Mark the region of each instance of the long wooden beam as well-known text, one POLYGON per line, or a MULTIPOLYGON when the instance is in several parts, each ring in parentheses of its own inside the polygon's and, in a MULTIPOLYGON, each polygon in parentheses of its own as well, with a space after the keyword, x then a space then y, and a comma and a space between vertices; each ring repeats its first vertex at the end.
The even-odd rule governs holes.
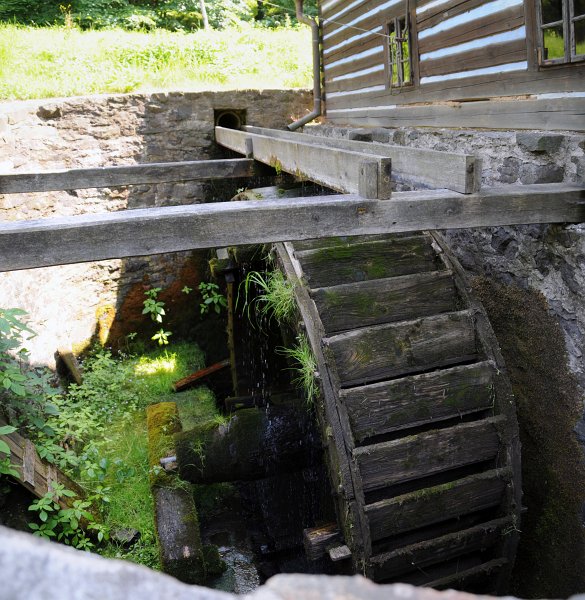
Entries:
POLYGON ((53 191, 141 184, 148 184, 199 179, 204 180, 243 177, 249 177, 257 174, 254 160, 244 158, 238 159, 189 161, 185 162, 140 164, 124 166, 74 169, 35 173, 17 173, 0 175, 0 194, 53 191))
POLYGON ((54 265, 236 245, 330 237, 404 232, 424 230, 480 227, 536 223, 585 222, 585 187, 561 184, 542 184, 538 185, 488 188, 476 194, 464 195, 445 190, 395 193, 390 201, 367 200, 356 195, 343 195, 275 200, 231 202, 130 210, 101 214, 0 223, 0 272, 54 265))
POLYGON ((443 188, 467 194, 480 190, 481 179, 481 161, 472 155, 467 154, 370 142, 318 136, 250 126, 244 128, 249 135, 270 136, 280 140, 297 141, 318 146, 389 157, 392 161, 392 171, 394 179, 432 188, 443 188))
POLYGON ((238 130, 215 127, 216 140, 219 144, 237 152, 248 155, 251 151, 255 160, 295 175, 332 188, 341 192, 356 193, 365 198, 389 198, 391 193, 391 159, 387 157, 335 148, 326 148, 302 142, 303 136, 299 135, 293 140, 280 139, 272 136, 257 135, 238 130))

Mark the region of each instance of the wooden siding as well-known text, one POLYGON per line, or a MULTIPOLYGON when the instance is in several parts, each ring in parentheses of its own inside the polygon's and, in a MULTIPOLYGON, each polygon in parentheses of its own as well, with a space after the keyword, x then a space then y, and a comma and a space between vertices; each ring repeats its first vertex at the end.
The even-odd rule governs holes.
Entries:
POLYGON ((405 11, 405 0, 325 0, 320 7, 323 24, 323 50, 326 117, 331 124, 366 126, 453 126, 503 128, 528 128, 585 130, 585 64, 538 70, 534 63, 531 45, 533 22, 525 6, 534 0, 410 0, 410 11, 415 83, 401 88, 389 88, 386 62, 387 44, 383 28, 390 18, 405 11), (502 96, 497 104, 488 100, 502 96), (516 120, 516 113, 526 114, 516 120), (522 98, 531 103, 522 105, 522 98), (560 95, 552 99, 550 93, 560 95))

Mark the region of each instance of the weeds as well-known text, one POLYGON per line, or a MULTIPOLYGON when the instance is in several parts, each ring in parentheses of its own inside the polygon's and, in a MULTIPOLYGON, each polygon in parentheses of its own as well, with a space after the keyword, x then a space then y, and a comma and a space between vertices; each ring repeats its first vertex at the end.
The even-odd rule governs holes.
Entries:
POLYGON ((279 323, 287 324, 291 322, 296 312, 296 304, 294 292, 295 285, 287 280, 280 270, 276 269, 265 274, 255 271, 249 272, 243 282, 245 302, 249 319, 252 306, 254 306, 257 314, 264 318, 273 318, 279 323), (250 300, 254 286, 260 291, 259 295, 250 300))
POLYGON ((316 378, 317 366, 316 361, 307 338, 303 335, 297 336, 297 344, 291 348, 278 348, 277 352, 297 362, 298 366, 293 368, 297 374, 293 379, 293 383, 304 390, 306 401, 309 406, 313 405, 314 401, 317 397, 319 390, 318 384, 316 378))

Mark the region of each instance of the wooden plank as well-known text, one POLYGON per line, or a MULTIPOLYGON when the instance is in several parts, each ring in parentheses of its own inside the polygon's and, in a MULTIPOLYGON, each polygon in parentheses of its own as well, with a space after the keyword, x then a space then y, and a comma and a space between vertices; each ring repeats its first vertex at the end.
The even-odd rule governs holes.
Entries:
POLYGON ((513 526, 513 521, 511 517, 503 517, 466 529, 414 544, 386 553, 371 557, 375 581, 394 579, 413 570, 424 570, 431 565, 450 560, 463 555, 478 551, 484 551, 498 543, 507 530, 513 526))
POLYGON ((226 367, 231 365, 230 359, 225 359, 205 368, 201 369, 196 372, 181 379, 173 383, 173 391, 178 392, 182 391, 194 384, 198 382, 226 367))
POLYGON ((247 133, 270 136, 284 140, 300 139, 312 144, 327 147, 388 157, 392 159, 392 174, 394 179, 411 181, 422 186, 451 189, 463 193, 471 193, 479 188, 478 178, 481 178, 481 170, 472 155, 401 146, 394 146, 386 144, 316 136, 304 133, 301 134, 255 127, 246 127, 247 133))
POLYGON ((427 237, 416 236, 376 242, 368 242, 345 246, 328 247, 320 249, 297 252, 294 254, 302 265, 303 277, 311 288, 319 288, 409 274, 436 270, 440 267, 434 251, 427 237))
POLYGON ((448 0, 418 15, 417 16, 417 31, 421 32, 446 20, 462 14, 485 4, 487 0, 448 0))
POLYGON ((400 127, 409 126, 454 127, 479 127, 489 129, 539 129, 585 131, 585 98, 562 98, 558 99, 540 99, 464 102, 454 105, 402 106, 398 109, 390 108, 386 111, 378 111, 374 117, 368 108, 345 113, 341 111, 327 114, 328 121, 332 124, 350 124, 358 126, 400 127))
POLYGON ((61 347, 57 349, 60 358, 67 369, 74 382, 78 385, 82 385, 83 379, 82 371, 79 363, 71 348, 67 347, 61 347))
POLYGON ((356 448, 352 453, 358 463, 365 493, 399 483, 421 478, 471 464, 493 459, 498 453, 500 447, 499 426, 506 418, 498 416, 478 421, 460 424, 452 427, 420 433, 400 439, 356 448))
POLYGON ((348 546, 344 544, 345 545, 337 545, 327 551, 332 562, 337 562, 351 558, 352 553, 348 546))
POLYGON ((463 588, 479 581, 485 581, 487 580, 494 581, 498 572, 506 567, 509 561, 503 558, 499 559, 495 559, 472 568, 457 572, 447 576, 425 583, 425 586, 437 589, 446 589, 455 587, 457 589, 463 588))
POLYGON ((253 176, 257 173, 252 159, 227 159, 225 160, 210 160, 167 163, 157 163, 122 166, 75 169, 36 173, 20 173, 0 175, 0 194, 93 188, 192 180, 207 180, 253 176))
POLYGON ((394 324, 378 325, 340 334, 324 339, 323 342, 331 351, 335 361, 335 365, 342 387, 352 387, 380 380, 466 362, 475 359, 477 352, 472 311, 465 310, 394 324))
POLYGON ((311 294, 316 303, 326 332, 330 334, 365 326, 401 321, 456 310, 457 298, 451 274, 447 272, 433 271, 426 273, 339 285, 331 287, 314 289, 311 294))
POLYGON ((399 379, 340 391, 340 398, 347 408, 354 435, 359 442, 370 437, 432 422, 437 422, 490 408, 494 404, 492 381, 494 369, 492 364, 484 361, 476 364, 459 366, 430 373, 406 377, 399 379))
POLYGON ((420 65, 420 77, 440 75, 477 69, 522 61, 526 60, 527 56, 526 41, 521 39, 506 43, 490 45, 477 49, 432 60, 421 60, 420 65))
POLYGON ((369 521, 373 540, 378 540, 408 531, 498 506, 502 500, 510 473, 510 469, 499 469, 463 478, 453 482, 432 487, 377 502, 366 506, 365 511, 369 521))
POLYGON ((406 232, 424 229, 445 229, 540 223, 585 222, 585 189, 581 186, 565 184, 541 184, 541 185, 489 188, 477 194, 463 195, 447 191, 395 192, 391 202, 368 200, 350 195, 339 195, 282 200, 230 202, 131 210, 99 214, 0 223, 0 271, 4 271, 206 248, 324 237, 406 232))
POLYGON ((341 537, 341 533, 338 527, 337 523, 330 523, 324 526, 309 528, 303 530, 303 543, 306 555, 309 561, 314 561, 323 558, 329 547, 340 544, 341 537))
POLYGON ((353 193, 364 192, 360 187, 360 174, 361 164, 366 158, 377 162, 379 178, 374 197, 390 198, 391 160, 384 156, 364 156, 358 152, 333 148, 326 152, 322 148, 303 143, 299 136, 294 141, 277 139, 270 136, 252 135, 248 132, 215 127, 216 140, 219 144, 238 152, 245 152, 245 139, 252 138, 254 159, 290 173, 300 178, 308 179, 337 190, 353 193))
POLYGON ((380 234, 376 235, 356 236, 331 237, 300 241, 294 241, 294 253, 305 250, 311 250, 323 248, 340 246, 364 242, 387 240, 402 234, 380 234))
MULTIPOLYGON (((370 54, 367 56, 338 64, 327 68, 325 73, 328 80, 334 78, 370 68, 371 67, 384 64, 385 57, 384 53, 384 49, 381 45, 379 51, 374 54, 370 54)), ((363 49, 359 46, 359 52, 363 49)))
MULTIPOLYGON (((56 482, 61 484, 66 488, 76 493, 79 498, 85 496, 82 488, 66 476, 62 471, 40 458, 33 443, 29 439, 22 436, 18 433, 14 433, 0 436, 10 448, 10 464, 19 475, 16 481, 38 498, 42 498, 52 487, 52 483, 56 482)), ((75 498, 62 497, 58 501, 62 508, 68 508, 75 498)), ((5 421, 0 418, 0 426, 6 425, 5 421)))

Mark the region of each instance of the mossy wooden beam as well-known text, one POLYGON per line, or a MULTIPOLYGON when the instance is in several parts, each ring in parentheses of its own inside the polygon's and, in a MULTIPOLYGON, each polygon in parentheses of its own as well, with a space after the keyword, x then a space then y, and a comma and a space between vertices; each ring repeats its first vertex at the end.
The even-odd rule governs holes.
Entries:
POLYGON ((4 271, 198 249, 248 244, 310 239, 323 237, 378 234, 440 229, 465 228, 538 223, 585 222, 585 187, 560 183, 534 185, 487 188, 476 194, 465 195, 445 190, 394 193, 391 201, 367 200, 356 195, 338 195, 277 200, 203 204, 122 211, 109 213, 0 223, 0 271, 4 271))
POLYGON ((446 188, 463 193, 471 193, 479 189, 481 178, 481 161, 475 157, 467 154, 378 143, 310 135, 257 127, 246 126, 245 135, 258 135, 269 136, 280 140, 297 141, 318 146, 325 152, 325 148, 359 152, 365 155, 376 155, 388 157, 392 160, 392 171, 395 179, 433 188, 446 188))

